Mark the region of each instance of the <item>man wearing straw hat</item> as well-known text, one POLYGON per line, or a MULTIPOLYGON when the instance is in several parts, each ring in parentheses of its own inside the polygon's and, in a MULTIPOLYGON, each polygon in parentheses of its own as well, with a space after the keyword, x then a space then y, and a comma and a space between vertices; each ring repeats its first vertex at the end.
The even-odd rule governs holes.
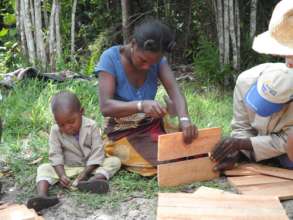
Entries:
POLYGON ((293 0, 282 0, 275 6, 269 25, 269 30, 261 34, 254 39, 252 48, 259 53, 269 54, 281 56, 285 58, 285 63, 267 63, 256 66, 240 74, 237 80, 234 91, 233 104, 233 118, 231 124, 232 131, 231 137, 223 139, 216 145, 211 154, 211 159, 218 163, 214 168, 216 170, 223 170, 232 168, 242 154, 246 155, 251 161, 260 161, 272 158, 278 158, 281 165, 286 168, 293 169, 293 162, 288 157, 287 141, 289 133, 293 133, 293 92, 293 0))

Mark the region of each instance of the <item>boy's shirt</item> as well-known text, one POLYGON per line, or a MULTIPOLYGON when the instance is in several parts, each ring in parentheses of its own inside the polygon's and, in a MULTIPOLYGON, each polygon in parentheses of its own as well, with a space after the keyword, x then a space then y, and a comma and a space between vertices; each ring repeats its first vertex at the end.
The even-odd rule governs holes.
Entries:
POLYGON ((78 138, 73 135, 68 135, 60 132, 57 124, 53 125, 51 129, 49 140, 49 158, 53 166, 60 165, 79 166, 100 165, 103 161, 105 156, 104 153, 104 149, 99 130, 95 121, 92 120, 83 116, 82 119, 82 123, 79 134, 78 138))

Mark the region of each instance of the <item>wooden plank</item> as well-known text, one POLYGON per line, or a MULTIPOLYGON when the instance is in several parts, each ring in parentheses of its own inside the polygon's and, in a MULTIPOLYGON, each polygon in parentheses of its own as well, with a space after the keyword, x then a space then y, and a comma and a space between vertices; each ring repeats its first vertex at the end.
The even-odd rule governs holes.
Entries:
POLYGON ((202 158, 182 161, 165 164, 158 165, 158 182, 159 186, 175 186, 183 184, 192 183, 190 182, 209 180, 216 178, 220 175, 212 170, 215 163, 211 161, 207 156, 202 158))
POLYGON ((259 174, 263 174, 271 176, 279 177, 281 178, 293 180, 293 170, 289 170, 287 169, 274 167, 262 165, 260 164, 250 163, 252 164, 247 164, 241 165, 241 168, 251 171, 261 173, 259 174))
POLYGON ((213 147, 221 138, 221 128, 207 128, 205 129, 199 129, 199 134, 197 138, 190 144, 185 144, 183 140, 183 136, 182 132, 178 132, 162 135, 159 136, 158 141, 158 161, 170 160, 180 158, 202 154, 210 152, 213 147))
POLYGON ((244 164, 238 167, 242 168, 240 169, 245 169, 251 171, 261 173, 262 175, 247 176, 239 177, 228 177, 228 181, 235 187, 238 192, 247 195, 260 195, 275 196, 282 200, 293 199, 293 181, 291 180, 292 176, 292 171, 285 169, 273 167, 257 164, 244 164))
POLYGON ((39 217, 33 209, 28 209, 25 205, 21 205, 13 204, 14 205, 9 205, 8 207, 1 210, 0 211, 0 219, 11 220, 43 220, 44 218, 40 216, 39 217))
POLYGON ((276 183, 286 182, 291 181, 286 179, 271 176, 261 175, 252 175, 254 176, 250 176, 232 177, 228 177, 227 179, 229 183, 235 187, 242 186, 257 185, 261 184, 276 183))
POLYGON ((241 203, 245 203, 245 206, 250 206, 254 207, 253 203, 260 203, 258 207, 261 208, 279 209, 283 207, 282 206, 277 197, 273 196, 269 196, 247 195, 231 194, 201 195, 195 196, 191 193, 159 193, 158 204, 164 205, 179 206, 182 204, 186 204, 186 206, 193 206, 192 201, 198 201, 203 200, 207 204, 214 204, 219 205, 225 207, 226 205, 228 206, 232 205, 230 203, 234 201, 241 201, 240 203, 236 203, 232 206, 241 208, 242 207, 241 203))
POLYGON ((245 176, 258 175, 259 173, 249 170, 244 169, 240 167, 237 167, 231 170, 228 170, 224 171, 224 174, 227 176, 245 176))
POLYGON ((202 195, 193 196, 195 194, 177 193, 160 193, 158 199, 157 220, 174 219, 182 219, 213 220, 215 219, 220 220, 224 219, 227 220, 288 220, 288 218, 285 211, 276 197, 242 196, 231 194, 221 194, 200 196, 202 195))
POLYGON ((196 196, 199 195, 214 195, 229 194, 235 194, 233 193, 228 191, 220 190, 222 189, 213 188, 202 186, 198 188, 198 189, 192 194, 196 196))
POLYGON ((242 186, 236 187, 236 190, 240 193, 244 194, 245 195, 256 195, 254 196, 260 195, 275 196, 279 198, 280 200, 284 200, 293 199, 293 181, 287 181, 285 182, 278 183, 262 184, 258 185, 242 186))

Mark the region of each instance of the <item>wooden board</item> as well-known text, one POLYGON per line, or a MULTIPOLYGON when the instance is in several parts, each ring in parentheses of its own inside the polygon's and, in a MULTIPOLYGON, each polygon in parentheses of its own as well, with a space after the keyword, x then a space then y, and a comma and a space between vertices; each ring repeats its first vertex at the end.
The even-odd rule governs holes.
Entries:
POLYGON ((0 219, 7 220, 44 220, 44 218, 40 216, 39 217, 33 209, 28 209, 25 205, 21 205, 13 204, 14 205, 9 205, 9 206, 5 208, 0 210, 0 219))
POLYGON ((231 192, 225 191, 220 189, 207 187, 203 186, 200 187, 192 194, 196 196, 199 195, 214 195, 229 194, 234 194, 231 192))
POLYGON ((252 164, 247 164, 241 165, 241 168, 251 171, 266 175, 278 177, 286 179, 290 179, 293 180, 293 170, 291 170, 280 168, 268 166, 263 165, 259 164, 254 164, 250 163, 252 164))
POLYGON ((237 167, 231 170, 228 170, 224 171, 224 174, 227 176, 247 176, 256 175, 260 174, 254 171, 244 169, 240 167, 237 167))
POLYGON ((190 144, 185 144, 183 140, 183 136, 182 132, 178 132, 162 135, 159 136, 158 141, 158 160, 161 161, 170 160, 180 158, 202 154, 210 152, 213 147, 221 138, 221 128, 207 128, 205 129, 199 129, 199 134, 197 138, 190 144))
POLYGON ((165 220, 169 219, 176 220, 182 219, 211 220, 282 220, 288 220, 288 218, 285 211, 277 198, 273 197, 249 196, 242 196, 225 194, 213 195, 198 195, 196 196, 192 194, 182 193, 159 193, 157 215, 157 220, 165 220))
POLYGON ((158 182, 159 186, 176 186, 181 184, 185 184, 197 181, 210 180, 215 178, 219 176, 219 173, 217 173, 212 170, 215 163, 211 161, 207 156, 202 158, 182 161, 165 164, 158 165, 158 182))
POLYGON ((244 186, 254 185, 265 184, 273 183, 290 182, 291 180, 269 176, 263 175, 252 175, 254 176, 250 176, 232 177, 228 177, 227 179, 229 183, 235 187, 244 186))
POLYGON ((279 198, 280 200, 284 200, 293 199, 293 181, 284 181, 286 182, 277 183, 261 184, 257 185, 241 186, 240 186, 236 188, 238 192, 243 194, 246 195, 252 195, 256 196, 258 195, 275 196, 279 198))
POLYGON ((275 196, 282 200, 293 199, 293 181, 289 179, 292 177, 290 176, 292 171, 286 169, 278 168, 256 164, 244 164, 239 167, 245 170, 249 170, 254 172, 263 173, 257 175, 249 176, 229 177, 227 178, 230 184, 234 186, 238 192, 247 195, 273 196, 275 196))

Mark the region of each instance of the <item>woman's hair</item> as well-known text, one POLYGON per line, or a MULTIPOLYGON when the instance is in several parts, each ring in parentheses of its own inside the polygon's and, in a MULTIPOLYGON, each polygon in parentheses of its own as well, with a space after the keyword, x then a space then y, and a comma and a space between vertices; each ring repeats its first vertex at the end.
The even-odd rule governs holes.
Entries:
POLYGON ((135 27, 133 35, 133 38, 137 44, 139 48, 145 50, 155 52, 165 52, 169 53, 174 47, 176 43, 175 42, 175 38, 174 34, 167 25, 163 24, 161 21, 154 19, 149 19, 144 21, 140 24, 135 27))

